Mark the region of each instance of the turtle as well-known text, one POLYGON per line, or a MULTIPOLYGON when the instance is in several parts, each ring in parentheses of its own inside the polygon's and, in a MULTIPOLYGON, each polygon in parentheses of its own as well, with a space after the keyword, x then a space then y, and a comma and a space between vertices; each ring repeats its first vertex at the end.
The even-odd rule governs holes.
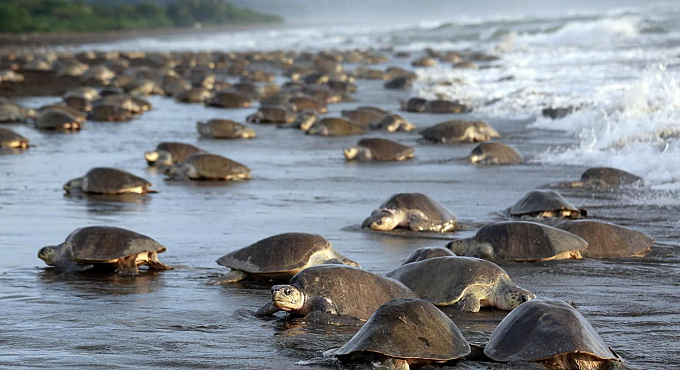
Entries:
MULTIPOLYGON (((339 103, 339 102, 343 101, 343 97, 340 93, 329 88, 325 86, 315 85, 310 86, 304 86, 299 90, 304 94, 305 94, 319 102, 323 104, 339 103)), ((300 105, 296 106, 299 110, 300 105)), ((326 105, 325 109, 327 113, 327 106, 326 105)))
POLYGON ((595 258, 612 258, 635 257, 643 257, 649 253, 651 248, 654 244, 654 239, 641 232, 633 230, 617 225, 604 222, 588 220, 579 220, 575 221, 565 221, 555 226, 558 228, 570 232, 584 239, 588 244, 587 248, 580 252, 584 257, 595 258))
POLYGON ((150 270, 168 270, 173 269, 158 260, 157 254, 167 251, 165 247, 147 236, 122 228, 103 226, 92 226, 77 229, 70 234, 63 243, 56 246, 48 246, 41 248, 37 255, 49 266, 54 266, 58 273, 73 273, 85 271, 98 267, 115 267, 117 273, 125 275, 135 275, 139 273, 138 266, 147 265, 150 270))
MULTIPOLYGON (((167 96, 172 96, 179 97, 183 93, 192 89, 192 85, 186 80, 180 77, 176 77, 174 78, 164 79, 162 86, 162 88, 167 96)), ((200 103, 208 99, 208 96, 204 99, 200 99, 200 103)), ((177 98, 178 102, 180 100, 177 98)))
POLYGON ((409 263, 416 262, 438 257, 457 256, 451 250, 443 247, 421 247, 412 253, 403 263, 404 265, 409 263))
POLYGON ((412 112, 416 113, 425 112, 427 109, 427 105, 428 101, 426 99, 414 97, 405 102, 401 101, 400 103, 401 109, 408 112, 412 112))
POLYGON ((238 108, 245 108, 250 107, 251 103, 249 99, 241 94, 236 92, 224 91, 214 93, 214 97, 207 102, 207 105, 215 107, 231 109, 238 108))
POLYGON ((11 70, 0 70, 0 82, 23 82, 24 80, 24 75, 16 72, 17 71, 11 70))
POLYGON ((452 306, 463 311, 472 312, 479 312, 480 307, 488 306, 503 310, 511 310, 536 297, 533 293, 516 285, 505 271, 493 262, 473 257, 448 256, 432 258, 405 264, 385 275, 398 280, 415 292, 421 299, 427 300, 438 306, 452 306))
POLYGON ((572 113, 576 108, 572 106, 566 107, 548 107, 541 110, 542 116, 550 118, 554 120, 563 118, 572 113))
POLYGON ((91 67, 80 76, 83 81, 96 81, 100 82, 107 83, 116 76, 116 73, 111 70, 103 65, 99 65, 91 67))
POLYGON ((407 120, 401 116, 397 114, 389 114, 384 116, 380 120, 370 123, 370 128, 373 130, 384 130, 388 132, 405 131, 411 131, 415 130, 416 126, 411 123, 407 120))
POLYGON ((9 101, 0 97, 0 123, 4 123, 21 122, 25 121, 29 118, 35 117, 36 113, 34 109, 26 109, 19 105, 15 103, 9 101))
POLYGON ((504 260, 528 262, 567 259, 582 259, 581 251, 587 248, 587 242, 583 239, 576 235, 553 227, 532 222, 520 221, 506 221, 486 225, 479 229, 474 237, 463 239, 452 240, 445 246, 459 256, 469 256, 481 258, 492 261, 500 261, 504 260))
POLYGON ((147 79, 135 79, 130 83, 125 85, 124 89, 130 94, 135 95, 163 95, 165 94, 162 88, 154 81, 147 79))
POLYGON ((87 112, 91 111, 92 107, 92 101, 88 99, 81 96, 68 95, 63 98, 63 103, 67 106, 71 108, 76 109, 82 112, 87 112))
POLYGON ((354 110, 343 110, 341 113, 343 117, 364 126, 368 127, 373 123, 379 121, 386 113, 367 108, 359 108, 354 110))
POLYGON ((79 190, 84 193, 95 194, 116 194, 135 193, 140 194, 156 192, 149 189, 153 184, 144 179, 127 172, 112 168, 98 167, 90 170, 82 177, 73 179, 64 184, 63 188, 68 194, 75 190, 79 190))
POLYGON ((11 148, 24 149, 28 148, 29 144, 29 140, 11 130, 0 127, 0 148, 11 148))
POLYGON ((313 98, 306 96, 296 96, 289 99, 288 104, 294 112, 297 112, 305 110, 312 110, 317 112, 321 114, 328 112, 328 108, 326 104, 320 102, 313 98))
POLYGON ((356 160, 354 159, 365 161, 371 160, 386 161, 401 161, 406 159, 413 158, 414 154, 415 148, 403 145, 390 140, 378 138, 365 138, 358 141, 357 145, 344 149, 343 153, 347 160, 356 160))
POLYGON ((540 218, 549 218, 556 217, 574 219, 585 218, 588 212, 584 209, 580 209, 571 204, 558 193, 550 190, 535 190, 529 192, 507 210, 510 216, 516 217, 520 217, 524 216, 540 218))
POLYGON ((71 107, 67 105, 57 104, 47 105, 43 106, 38 109, 38 113, 42 113, 49 110, 56 111, 63 113, 70 116, 78 122, 83 124, 87 119, 87 113, 86 113, 75 108, 71 107))
POLYGON ((93 105, 89 115, 89 118, 94 121, 116 122, 121 121, 127 121, 132 119, 132 113, 128 110, 117 104, 99 103, 93 105))
POLYGON ((319 118, 315 111, 303 111, 298 113, 296 118, 294 122, 289 124, 281 124, 276 127, 283 128, 298 128, 303 131, 308 131, 312 126, 318 122, 319 118))
POLYGON ((398 193, 387 199, 378 209, 374 210, 368 218, 363 221, 362 228, 369 228, 380 231, 388 231, 400 227, 408 228, 413 231, 425 231, 445 233, 454 231, 457 224, 457 220, 455 215, 439 202, 424 194, 420 193, 398 193))
POLYGON ((453 120, 440 123, 436 125, 423 129, 419 134, 426 140, 438 143, 465 142, 473 142, 488 141, 494 138, 499 138, 500 136, 496 130, 484 122, 480 121, 471 121, 453 120))
POLYGON ((644 180, 640 177, 631 173, 619 169, 608 167, 594 167, 586 170, 582 175, 580 181, 568 183, 570 187, 610 188, 617 188, 629 186, 640 186, 644 184, 644 180))
POLYGON ((204 151, 192 145, 178 142, 163 142, 157 145, 156 150, 146 152, 144 156, 149 166, 169 166, 174 164, 183 163, 191 155, 198 153, 204 153, 204 151))
POLYGON ((373 368, 379 362, 380 368, 406 370, 410 369, 410 365, 419 366, 449 362, 471 354, 471 347, 453 321, 430 302, 415 298, 402 298, 389 301, 378 308, 356 334, 333 354, 343 363, 356 362, 371 363, 373 368))
POLYGON ((332 90, 347 94, 352 93, 356 93, 358 90, 358 86, 354 83, 346 81, 343 81, 335 79, 332 79, 327 82, 327 86, 332 90))
POLYGON ((479 69, 478 65, 473 62, 474 61, 463 61, 457 62, 452 65, 453 68, 462 69, 479 69))
POLYGON ((289 284, 276 285, 271 288, 272 300, 257 310, 256 316, 269 316, 279 311, 284 311, 295 317, 306 317, 314 312, 318 316, 334 315, 349 317, 363 321, 367 320, 379 306, 391 300, 399 298, 416 298, 415 293, 398 281, 352 266, 333 264, 323 264, 309 267, 297 273, 290 279, 289 284))
POLYGON ((234 121, 225 119, 212 119, 206 122, 197 122, 197 129, 200 135, 208 137, 228 139, 243 138, 255 138, 255 132, 252 128, 234 121))
POLYGON ((198 87, 200 88, 192 88, 183 91, 176 95, 175 100, 179 102, 188 103, 203 103, 207 101, 212 97, 212 93, 207 88, 198 87))
POLYGON ((310 129, 305 132, 309 135, 332 136, 337 136, 360 135, 366 132, 365 128, 351 121, 345 119, 332 117, 326 117, 313 125, 310 129))
POLYGON ((602 370, 611 368, 611 363, 622 361, 620 357, 608 347, 600 336, 587 320, 576 309, 566 302, 547 298, 537 298, 522 305, 508 314, 494 330, 483 353, 492 360, 506 362, 538 362, 552 369, 565 370, 602 370))
POLYGON ((251 177, 249 168, 242 164, 227 158, 215 154, 197 153, 188 157, 184 163, 177 164, 167 167, 164 172, 168 176, 173 179, 202 180, 225 180, 225 181, 250 179, 251 177))
POLYGON ((230 272, 220 277, 214 282, 218 284, 233 283, 246 279, 261 280, 283 280, 287 281, 299 272, 308 267, 328 263, 349 265, 359 267, 357 263, 343 256, 332 248, 331 243, 320 235, 301 233, 282 233, 261 240, 255 243, 227 254, 216 261, 219 265, 231 268, 230 272))
POLYGON ((468 157, 469 161, 474 164, 487 165, 503 165, 520 164, 524 158, 513 148, 504 144, 496 142, 485 142, 479 144, 473 149, 468 157))
POLYGON ((41 112, 35 122, 35 124, 38 129, 49 130, 54 130, 75 131, 81 129, 81 123, 73 116, 63 111, 52 109, 46 109, 41 112))
POLYGON ((293 123, 296 117, 295 114, 285 107, 281 106, 261 106, 256 113, 251 115, 246 118, 246 121, 252 123, 293 123))
POLYGON ((145 101, 127 94, 110 94, 105 96, 100 100, 95 103, 96 105, 105 104, 117 105, 125 109, 134 114, 139 114, 146 110, 150 109, 149 103, 145 101))
POLYGON ((416 59, 411 62, 411 66, 418 67, 430 67, 436 65, 436 62, 432 57, 428 56, 423 56, 423 57, 416 59))
POLYGON ((387 89, 401 90, 406 89, 412 86, 412 84, 413 78, 412 78, 408 76, 399 76, 401 77, 397 77, 393 78, 384 84, 384 87, 387 89))
POLYGON ((77 96, 82 97, 91 101, 93 101, 101 98, 99 92, 95 89, 91 87, 78 87, 73 89, 68 90, 64 95, 64 97, 69 96, 77 96))

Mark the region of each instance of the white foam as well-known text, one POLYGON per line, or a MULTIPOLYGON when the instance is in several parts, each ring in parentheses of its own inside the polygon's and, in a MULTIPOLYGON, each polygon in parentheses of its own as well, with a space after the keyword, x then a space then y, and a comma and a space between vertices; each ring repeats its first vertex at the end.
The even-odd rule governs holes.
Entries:
POLYGON ((613 39, 629 38, 639 35, 639 18, 635 17, 622 17, 613 19, 609 18, 598 19, 593 21, 575 21, 567 23, 555 31, 551 32, 532 34, 524 34, 518 37, 517 43, 562 45, 575 44, 593 44, 609 42, 613 39))

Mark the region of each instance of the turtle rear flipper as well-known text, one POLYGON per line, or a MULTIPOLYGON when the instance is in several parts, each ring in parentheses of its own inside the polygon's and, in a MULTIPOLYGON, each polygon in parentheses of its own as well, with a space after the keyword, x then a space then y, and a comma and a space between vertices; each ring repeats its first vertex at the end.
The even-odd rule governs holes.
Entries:
POLYGON ((245 279, 249 274, 240 270, 236 270, 232 269, 231 271, 221 276, 216 279, 210 281, 210 284, 215 285, 220 285, 238 282, 245 279))
POLYGON ((136 263, 137 255, 130 255, 132 256, 123 257, 118 259, 116 269, 116 273, 121 274, 119 275, 135 276, 139 274, 139 271, 136 263))
POLYGON ((173 269, 173 267, 166 265, 158 260, 157 252, 150 252, 148 256, 148 259, 147 264, 150 270, 169 270, 173 269))

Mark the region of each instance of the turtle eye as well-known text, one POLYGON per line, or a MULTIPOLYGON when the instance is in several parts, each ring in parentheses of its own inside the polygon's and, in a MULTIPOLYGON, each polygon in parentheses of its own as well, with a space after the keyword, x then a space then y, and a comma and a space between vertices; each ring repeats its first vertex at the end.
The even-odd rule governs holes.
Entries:
POLYGON ((520 299, 522 303, 524 303, 528 301, 527 297, 525 295, 521 295, 520 299))
POLYGON ((288 288, 287 287, 284 291, 285 294, 287 295, 291 295, 292 293, 292 289, 288 288))

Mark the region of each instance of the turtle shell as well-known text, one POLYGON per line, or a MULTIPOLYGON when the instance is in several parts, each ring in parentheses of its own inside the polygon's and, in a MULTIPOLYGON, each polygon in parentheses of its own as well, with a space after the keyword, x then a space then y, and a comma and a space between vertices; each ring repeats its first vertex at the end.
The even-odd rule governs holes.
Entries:
POLYGON ((70 246, 71 250, 71 257, 74 261, 83 263, 90 262, 104 262, 145 252, 164 252, 166 248, 154 240, 144 235, 128 230, 115 227, 94 226, 81 228, 76 230, 68 236, 62 246, 70 246))
POLYGON ((329 299, 333 304, 338 315, 355 317, 366 321, 378 307, 391 300, 399 298, 416 298, 415 294, 399 281, 354 267, 342 265, 318 265, 304 269, 291 278, 290 284, 295 286, 308 296, 317 296, 329 299))
POLYGON ((403 264, 421 261, 433 258, 440 257, 457 256, 450 249, 441 247, 422 247, 413 252, 404 262, 403 264))
POLYGON ((363 134, 367 131, 365 128, 357 124, 345 119, 339 118, 328 117, 320 120, 316 125, 324 126, 328 128, 329 136, 337 136, 350 135, 363 134))
POLYGON ((9 129, 0 128, 0 147, 8 147, 17 143, 21 144, 22 143, 28 144, 29 140, 9 129))
POLYGON ((461 141, 465 135, 466 131, 471 127, 480 128, 488 127, 483 121, 476 122, 455 120, 440 123, 436 125, 423 129, 420 133, 425 139, 436 142, 444 142, 442 143, 461 141))
POLYGON ((181 163, 185 162, 188 157, 194 154, 203 152, 202 150, 192 145, 178 142, 163 142, 157 145, 156 151, 165 151, 171 154, 173 163, 181 163))
POLYGON ((570 232, 584 239, 588 243, 588 247, 581 252, 584 257, 597 258, 618 258, 636 256, 643 256, 649 252, 651 247, 654 243, 654 239, 640 232, 609 223, 589 220, 580 220, 578 221, 569 221, 558 224, 557 228, 570 232))
POLYGON ((497 159, 498 163, 509 164, 517 164, 522 162, 522 156, 513 148, 504 144, 496 142, 485 142, 480 144, 472 150, 471 155, 484 155, 493 157, 497 159))
POLYGON ((212 179, 223 179, 231 175, 244 174, 250 173, 250 169, 242 164, 221 156, 212 154, 195 154, 188 157, 186 163, 193 165, 197 170, 199 178, 212 179))
POLYGON ((237 138, 241 137, 241 133, 247 131, 253 131, 244 125, 231 120, 221 119, 212 119, 206 122, 213 137, 218 138, 237 138))
POLYGON ((556 211, 567 210, 585 213, 585 211, 579 209, 566 200, 558 192, 547 190, 535 190, 528 193, 523 197, 509 209, 510 215, 514 216, 529 215, 534 213, 538 213, 546 211, 556 211))
POLYGON ((63 111, 49 109, 40 113, 39 117, 36 121, 37 128, 42 129, 60 129, 65 124, 70 124, 78 122, 77 118, 63 111))
POLYGON ((422 211, 431 221, 444 221, 455 220, 456 216, 442 204, 428 196, 421 193, 399 193, 392 196, 379 207, 379 209, 387 209, 418 210, 422 211))
POLYGON ((140 187, 148 187, 152 185, 151 183, 144 179, 127 172, 116 169, 99 167, 91 169, 84 177, 87 182, 85 192, 93 193, 112 194, 118 193, 125 189, 140 187))
POLYGON ((367 126, 381 119, 384 115, 384 113, 378 112, 371 109, 358 109, 352 110, 342 111, 342 116, 348 119, 358 123, 364 126, 367 126))
POLYGON ((575 309, 564 301, 545 298, 537 298, 522 304, 507 315, 493 332, 484 352, 490 358, 497 361, 537 361, 550 359, 558 355, 582 353, 591 355, 599 359, 620 361, 619 357, 614 354, 587 320, 575 309))
POLYGON ((622 170, 608 167, 595 167, 587 170, 583 173, 581 179, 582 181, 595 180, 599 180, 612 187, 617 187, 629 185, 640 184, 645 181, 640 177, 622 170))
POLYGON ((408 153, 412 153, 415 149, 412 147, 406 146, 390 140, 378 138, 366 138, 360 140, 357 144, 359 147, 363 147, 369 149, 373 158, 377 160, 384 161, 397 160, 395 159, 408 153))
POLYGON ((249 106, 250 102, 248 99, 237 93, 224 91, 226 92, 217 92, 212 100, 211 99, 210 105, 226 108, 240 108, 249 106))
POLYGON ((500 260, 532 261, 549 259, 566 252, 584 250, 587 246, 587 242, 576 235, 553 227, 532 222, 514 221, 509 221, 486 225, 479 229, 475 237, 478 243, 486 242, 492 245, 496 256, 500 260))
POLYGON ((460 358, 469 354, 471 349, 468 343, 453 321, 429 302, 419 299, 404 298, 390 301, 379 307, 357 333, 334 354, 341 360, 351 360, 354 354, 360 356, 367 352, 394 358, 443 362, 460 358))
POLYGON ((467 288, 474 285, 492 286, 502 278, 510 279, 506 272, 494 263, 473 257, 461 257, 452 256, 434 258, 412 263, 406 264, 390 272, 386 276, 396 279, 408 287, 422 299, 428 300, 436 305, 444 306, 456 303, 463 297, 467 288), (433 285, 433 281, 438 282, 433 285))

